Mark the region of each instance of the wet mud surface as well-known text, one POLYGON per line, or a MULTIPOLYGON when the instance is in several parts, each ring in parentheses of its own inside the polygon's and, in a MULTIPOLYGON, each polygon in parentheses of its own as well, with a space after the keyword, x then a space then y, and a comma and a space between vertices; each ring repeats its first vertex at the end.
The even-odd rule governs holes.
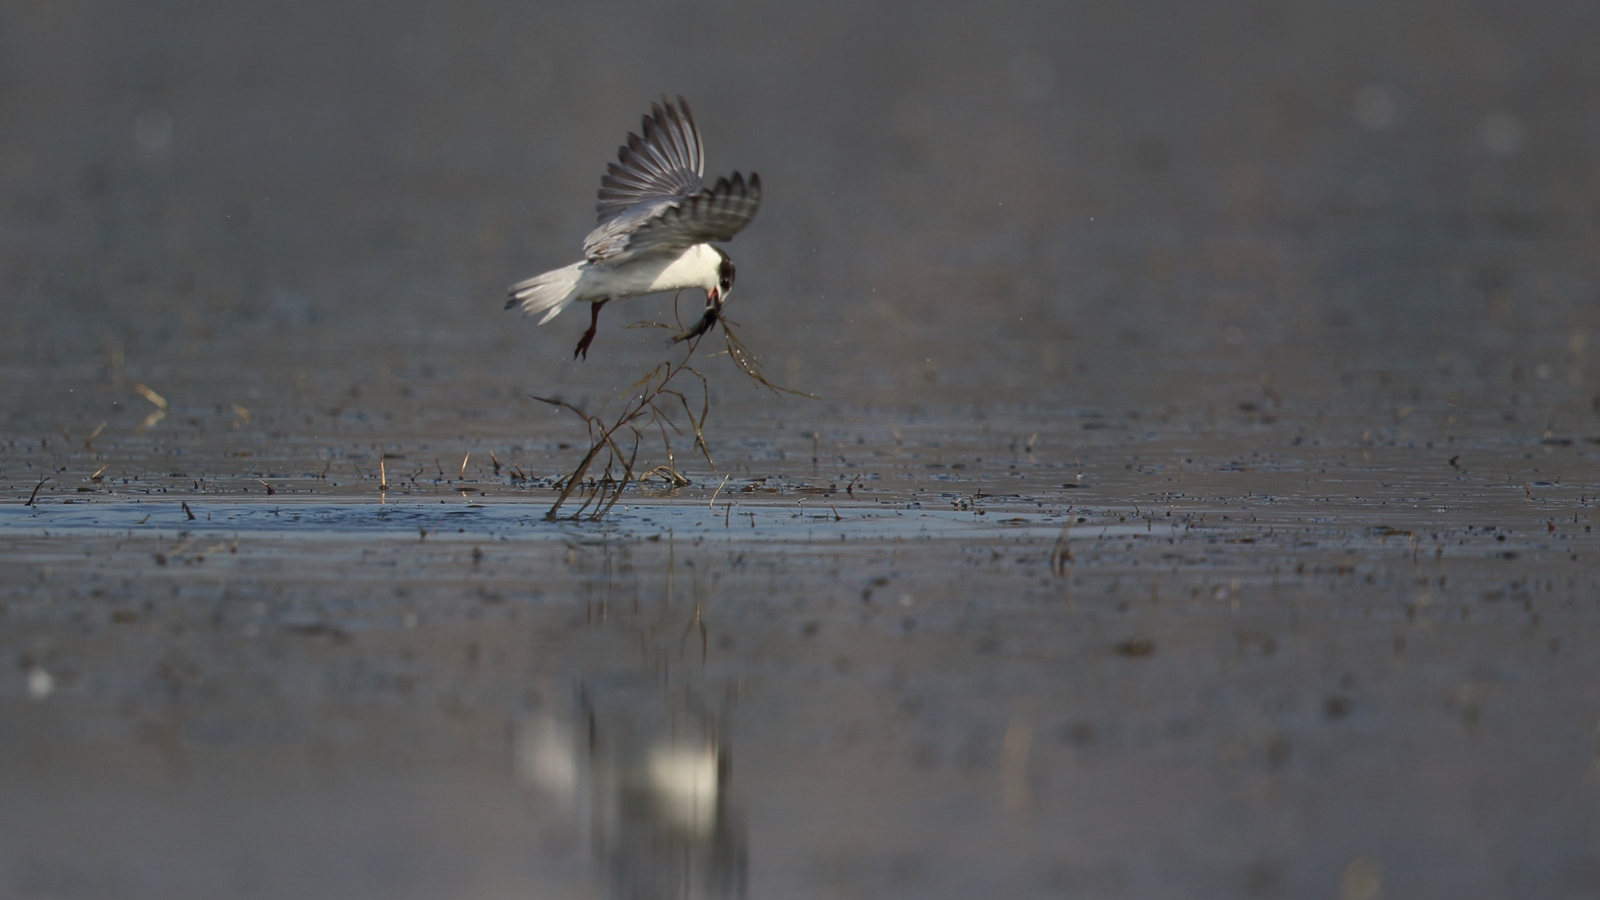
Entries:
POLYGON ((0 897, 1594 897, 1600 887, 1600 386, 1596 256, 1595 14, 1577 5, 1411 4, 1377 10, 1224 4, 1203 18, 1152 3, 930 10, 524 7, 491 3, 203 12, 171 5, 55 4, 0 12, 0 292, 0 897), (709 387, 708 461, 685 433, 641 442, 641 471, 670 462, 690 482, 637 484, 604 519, 545 516, 589 439, 577 418, 534 394, 604 414, 675 347, 632 321, 672 318, 670 298, 609 305, 588 363, 569 361, 582 316, 539 327, 501 311, 504 286, 576 255, 605 159, 661 89, 690 97, 716 171, 760 171, 767 206, 728 249, 740 266, 727 314, 774 381, 818 399, 763 391, 737 370, 713 331, 694 358, 709 387))

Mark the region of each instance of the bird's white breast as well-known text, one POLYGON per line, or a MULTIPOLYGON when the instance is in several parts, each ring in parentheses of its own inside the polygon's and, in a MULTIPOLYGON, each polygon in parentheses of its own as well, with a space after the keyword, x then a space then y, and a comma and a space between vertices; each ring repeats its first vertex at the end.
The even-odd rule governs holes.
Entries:
POLYGON ((709 289, 718 283, 719 255, 708 245, 699 243, 675 257, 655 256, 636 258, 617 266, 593 266, 584 273, 582 292, 585 299, 616 298, 692 288, 709 289))

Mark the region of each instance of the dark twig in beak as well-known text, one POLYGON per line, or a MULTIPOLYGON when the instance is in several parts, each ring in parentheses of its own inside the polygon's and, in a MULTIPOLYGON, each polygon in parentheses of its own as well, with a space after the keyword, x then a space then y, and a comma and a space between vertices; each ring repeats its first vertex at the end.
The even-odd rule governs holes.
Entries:
POLYGON ((723 303, 720 296, 708 296, 707 304, 700 320, 691 328, 676 335, 671 339, 674 344, 699 337, 709 331, 720 319, 723 303))

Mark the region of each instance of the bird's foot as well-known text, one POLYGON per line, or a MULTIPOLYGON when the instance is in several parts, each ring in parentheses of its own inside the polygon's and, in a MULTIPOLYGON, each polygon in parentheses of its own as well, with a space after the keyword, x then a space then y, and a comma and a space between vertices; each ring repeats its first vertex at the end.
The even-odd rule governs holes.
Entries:
POLYGON ((600 309, 609 300, 602 300, 591 305, 591 322, 589 327, 579 340, 574 352, 574 359, 582 358, 586 360, 587 356, 587 351, 596 335, 598 319, 600 309))
POLYGON ((587 355, 587 351, 593 340, 596 334, 596 328, 591 326, 582 336, 576 346, 574 352, 574 360, 582 358, 586 361, 587 355))

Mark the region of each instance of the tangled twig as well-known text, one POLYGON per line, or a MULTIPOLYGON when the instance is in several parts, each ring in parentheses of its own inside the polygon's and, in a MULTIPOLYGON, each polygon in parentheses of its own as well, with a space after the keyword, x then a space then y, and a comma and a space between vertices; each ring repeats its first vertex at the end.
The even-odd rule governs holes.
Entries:
MULTIPOLYGON (((704 375, 690 364, 704 336, 720 322, 728 355, 745 375, 770 391, 814 398, 811 394, 775 385, 765 377, 756 357, 733 331, 723 313, 723 303, 709 305, 695 325, 685 330, 678 324, 671 346, 687 345, 683 357, 658 364, 628 388, 628 398, 621 412, 609 422, 562 399, 533 396, 536 400, 568 410, 585 421, 589 436, 589 449, 572 472, 555 483, 561 491, 545 518, 552 521, 577 491, 587 494, 573 516, 600 520, 617 504, 627 486, 657 476, 675 488, 691 483, 677 468, 671 439, 686 434, 678 418, 679 410, 693 437, 693 448, 716 470, 703 430, 710 410, 709 384, 704 375), (643 469, 638 465, 641 445, 652 428, 661 439, 667 462, 643 469), (599 478, 589 475, 592 468, 603 460, 604 467, 599 478), (693 380, 686 390, 674 381, 690 375, 693 380)), ((649 322, 642 326, 675 329, 668 324, 649 322)))

